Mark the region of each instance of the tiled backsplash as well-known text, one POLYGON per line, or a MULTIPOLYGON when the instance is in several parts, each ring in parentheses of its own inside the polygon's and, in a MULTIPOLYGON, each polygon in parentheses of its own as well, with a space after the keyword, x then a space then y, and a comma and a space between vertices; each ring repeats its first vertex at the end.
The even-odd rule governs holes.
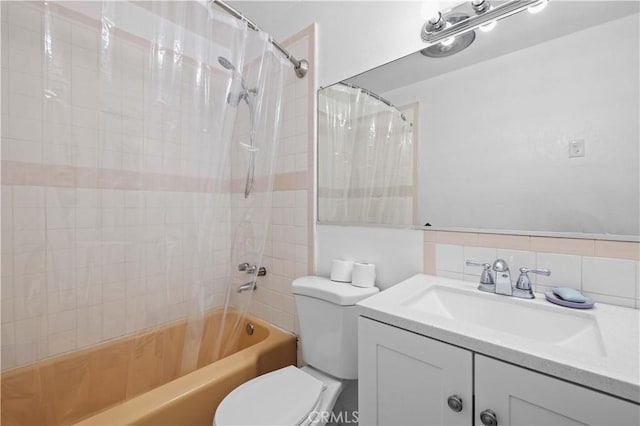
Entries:
POLYGON ((470 281, 478 281, 481 271, 479 267, 469 267, 464 264, 467 259, 491 264, 497 258, 504 258, 510 267, 512 282, 517 281, 520 267, 547 268, 551 270, 551 277, 530 274, 536 292, 544 292, 558 286, 565 286, 577 288, 598 302, 613 304, 628 307, 640 308, 640 244, 633 242, 620 242, 600 240, 559 238, 512 235, 484 234, 457 232, 425 231, 425 272, 432 274, 470 281))

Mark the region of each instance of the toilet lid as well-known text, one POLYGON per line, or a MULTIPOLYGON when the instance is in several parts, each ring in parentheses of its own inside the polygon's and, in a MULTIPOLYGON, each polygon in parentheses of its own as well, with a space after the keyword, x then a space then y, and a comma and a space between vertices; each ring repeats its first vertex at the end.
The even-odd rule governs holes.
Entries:
POLYGON ((306 421, 311 411, 317 407, 324 387, 322 382, 294 366, 290 366, 258 377, 243 384, 226 396, 219 406, 215 414, 214 424, 218 426, 237 425, 298 425, 306 421))

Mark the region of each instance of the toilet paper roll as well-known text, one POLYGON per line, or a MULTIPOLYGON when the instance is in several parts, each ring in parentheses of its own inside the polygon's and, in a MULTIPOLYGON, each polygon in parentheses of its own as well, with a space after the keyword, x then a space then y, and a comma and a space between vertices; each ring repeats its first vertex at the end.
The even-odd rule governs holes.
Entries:
POLYGON ((355 263, 353 266, 352 281, 352 285, 360 287, 373 287, 375 284, 376 273, 375 270, 375 264, 365 263, 355 263))
POLYGON ((352 280, 352 273, 354 265, 353 261, 337 259, 332 260, 331 275, 330 277, 331 281, 350 283, 352 280))

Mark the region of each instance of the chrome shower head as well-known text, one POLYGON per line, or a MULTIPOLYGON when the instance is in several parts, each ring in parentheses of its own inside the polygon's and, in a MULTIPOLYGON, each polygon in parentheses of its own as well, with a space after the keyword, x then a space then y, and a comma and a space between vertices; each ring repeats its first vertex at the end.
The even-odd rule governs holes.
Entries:
POLYGON ((232 106, 236 108, 239 104, 242 99, 247 99, 247 92, 243 90, 243 91, 239 93, 229 92, 227 96, 227 103, 232 106))

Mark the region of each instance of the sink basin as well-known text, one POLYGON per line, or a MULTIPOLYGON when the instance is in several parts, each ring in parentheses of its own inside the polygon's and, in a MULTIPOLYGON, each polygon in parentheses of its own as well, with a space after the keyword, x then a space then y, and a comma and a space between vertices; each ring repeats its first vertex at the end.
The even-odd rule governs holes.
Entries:
POLYGON ((632 401, 640 404, 640 310, 597 303, 593 309, 581 310, 562 307, 549 303, 541 294, 533 299, 522 299, 478 291, 478 283, 424 274, 417 274, 375 295, 358 302, 358 315, 468 350, 537 371, 632 401))
POLYGON ((481 327, 540 342, 598 356, 606 355, 605 348, 596 318, 579 311, 554 309, 505 296, 484 293, 467 289, 461 289, 448 286, 433 285, 400 303, 405 307, 474 326, 481 327))

